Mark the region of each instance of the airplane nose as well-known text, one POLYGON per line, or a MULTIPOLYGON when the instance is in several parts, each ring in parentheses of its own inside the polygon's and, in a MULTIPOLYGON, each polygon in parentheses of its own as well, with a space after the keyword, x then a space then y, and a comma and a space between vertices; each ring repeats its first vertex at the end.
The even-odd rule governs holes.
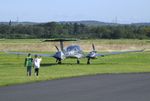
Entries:
POLYGON ((94 52, 90 52, 87 57, 91 58, 95 58, 96 57, 96 53, 94 52))
POLYGON ((56 52, 54 56, 56 59, 61 59, 62 61, 65 57, 63 52, 56 52))

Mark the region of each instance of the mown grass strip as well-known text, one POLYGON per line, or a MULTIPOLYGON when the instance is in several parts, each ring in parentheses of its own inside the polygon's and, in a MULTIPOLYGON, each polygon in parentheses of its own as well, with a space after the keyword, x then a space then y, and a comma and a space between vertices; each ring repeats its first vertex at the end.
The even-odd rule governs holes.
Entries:
POLYGON ((55 62, 55 59, 51 58, 44 58, 43 56, 43 59, 40 70, 39 78, 37 78, 33 75, 33 71, 32 73, 32 77, 27 77, 26 74, 26 69, 23 65, 25 56, 19 56, 2 53, 0 53, 0 86, 6 86, 15 84, 19 84, 33 82, 37 82, 45 80, 49 80, 56 79, 72 77, 87 75, 105 74, 112 73, 135 73, 150 72, 150 52, 143 52, 141 53, 133 53, 117 55, 108 56, 96 59, 97 60, 92 60, 92 64, 91 65, 87 65, 86 63, 87 59, 81 59, 81 64, 76 64, 76 60, 74 59, 67 59, 63 61, 63 64, 59 65, 58 66, 55 62))

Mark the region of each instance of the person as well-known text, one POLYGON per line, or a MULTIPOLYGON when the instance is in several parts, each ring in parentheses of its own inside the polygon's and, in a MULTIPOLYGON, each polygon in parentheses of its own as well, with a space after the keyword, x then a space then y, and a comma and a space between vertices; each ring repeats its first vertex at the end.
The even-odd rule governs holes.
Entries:
POLYGON ((42 58, 40 57, 37 56, 39 55, 35 55, 35 57, 33 61, 34 63, 35 76, 38 76, 39 74, 40 62, 41 64, 42 58))
POLYGON ((33 63, 33 57, 32 59, 30 52, 27 57, 25 59, 24 66, 27 67, 27 76, 31 76, 32 69, 33 63))

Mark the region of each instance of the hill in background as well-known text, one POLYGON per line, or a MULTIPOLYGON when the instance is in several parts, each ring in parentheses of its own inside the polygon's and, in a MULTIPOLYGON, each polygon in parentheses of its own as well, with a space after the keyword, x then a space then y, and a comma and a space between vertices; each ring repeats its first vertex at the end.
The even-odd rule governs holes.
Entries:
MULTIPOLYGON (((70 23, 68 24, 72 23, 71 24, 77 23, 78 24, 83 24, 89 26, 104 26, 111 25, 109 26, 123 25, 130 25, 145 26, 150 26, 150 23, 138 23, 124 24, 114 23, 104 22, 92 20, 87 20, 83 21, 65 21, 55 22, 61 24, 65 24, 70 23)), ((13 21, 12 20, 11 25, 16 25, 20 24, 25 25, 31 25, 42 24, 39 22, 17 22, 13 21)), ((10 22, 0 22, 0 24, 9 25, 10 22)), ((42 22, 43 24, 48 22, 42 22)))

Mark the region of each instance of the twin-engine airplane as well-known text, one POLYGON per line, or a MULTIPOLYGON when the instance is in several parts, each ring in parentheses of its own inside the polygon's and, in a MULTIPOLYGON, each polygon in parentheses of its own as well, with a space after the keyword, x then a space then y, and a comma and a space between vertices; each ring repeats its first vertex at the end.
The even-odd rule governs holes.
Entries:
MULTIPOLYGON (((53 57, 55 58, 57 63, 60 64, 63 62, 61 61, 67 58, 73 58, 77 59, 77 64, 80 64, 80 59, 83 58, 87 58, 87 64, 90 64, 91 60, 92 59, 96 59, 98 57, 103 57, 108 55, 121 54, 133 52, 143 52, 144 50, 145 49, 141 50, 131 50, 127 51, 115 52, 106 53, 102 54, 98 53, 97 52, 95 49, 95 47, 93 43, 92 46, 92 51, 87 54, 83 52, 83 51, 80 47, 79 45, 71 45, 65 48, 64 47, 63 42, 66 41, 78 41, 75 39, 54 39, 50 40, 45 40, 42 42, 60 42, 60 50, 55 44, 55 48, 56 46, 57 51, 56 53, 52 55, 50 54, 37 54, 37 55, 45 57, 53 57)), ((21 55, 27 55, 27 53, 19 52, 8 52, 6 53, 21 55)), ((36 55, 34 54, 30 53, 32 54, 30 55, 36 55)))

